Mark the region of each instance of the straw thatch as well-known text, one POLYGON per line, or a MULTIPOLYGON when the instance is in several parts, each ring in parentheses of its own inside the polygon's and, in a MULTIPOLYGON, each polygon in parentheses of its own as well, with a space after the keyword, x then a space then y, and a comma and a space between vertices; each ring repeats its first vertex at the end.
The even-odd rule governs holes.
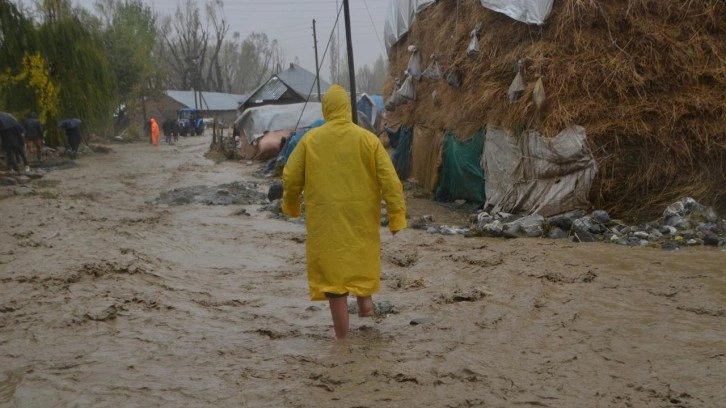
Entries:
POLYGON ((390 77, 383 92, 390 96, 394 77, 402 77, 409 58, 408 45, 415 44, 421 52, 423 66, 428 65, 428 55, 437 54, 443 71, 456 70, 464 76, 461 87, 452 87, 443 80, 423 79, 415 84, 418 100, 398 107, 387 115, 390 123, 422 124, 439 129, 451 128, 463 137, 488 124, 502 126, 516 132, 532 127, 550 137, 571 124, 583 125, 599 165, 599 174, 590 196, 594 205, 626 218, 653 216, 672 202, 684 196, 691 196, 722 211, 726 209, 726 0, 611 0, 555 0, 552 12, 543 26, 526 25, 482 7, 478 0, 442 1, 420 13, 408 34, 389 54, 390 77), (515 66, 520 60, 527 87, 522 97, 511 105, 506 92, 516 74, 515 66), (480 54, 471 59, 466 55, 470 31, 481 22, 480 54), (540 110, 534 102, 532 92, 539 76, 542 80, 548 103, 540 110))

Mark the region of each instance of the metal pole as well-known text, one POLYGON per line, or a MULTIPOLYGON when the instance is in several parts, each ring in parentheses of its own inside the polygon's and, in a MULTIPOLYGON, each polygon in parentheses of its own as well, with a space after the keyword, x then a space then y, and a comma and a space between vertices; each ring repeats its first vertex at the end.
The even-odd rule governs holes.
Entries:
POLYGON ((348 63, 349 73, 352 119, 354 123, 358 124, 356 100, 355 71, 354 64, 351 32, 350 23, 349 4, 349 0, 343 0, 346 33, 347 45, 348 63))
POLYGON ((318 98, 318 101, 321 101, 321 95, 319 75, 319 71, 318 52, 316 34, 316 23, 315 19, 312 20, 313 24, 314 47, 315 53, 316 78, 318 98))

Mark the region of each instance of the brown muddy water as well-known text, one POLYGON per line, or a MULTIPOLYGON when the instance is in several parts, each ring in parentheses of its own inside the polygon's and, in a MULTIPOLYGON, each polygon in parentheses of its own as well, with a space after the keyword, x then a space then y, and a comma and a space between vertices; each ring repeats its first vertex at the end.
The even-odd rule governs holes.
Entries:
MULTIPOLYGON (((392 303, 398 313, 371 319, 351 318, 352 334, 343 342, 334 341, 327 303, 308 301, 305 273, 305 230, 302 224, 274 218, 255 201, 228 205, 159 205, 152 203, 163 192, 187 187, 256 182, 263 193, 270 181, 251 176, 260 166, 234 162, 215 164, 203 158, 210 137, 195 137, 154 149, 146 144, 112 145, 112 153, 82 156, 75 167, 46 174, 33 195, 0 199, 0 407, 684 407, 717 407, 726 405, 726 252, 701 248, 667 252, 654 249, 536 239, 512 240, 435 235, 409 229, 393 237, 382 228, 382 291, 373 299, 392 303)), ((418 199, 409 199, 411 217, 432 214, 441 222, 466 224, 466 216, 418 199)))

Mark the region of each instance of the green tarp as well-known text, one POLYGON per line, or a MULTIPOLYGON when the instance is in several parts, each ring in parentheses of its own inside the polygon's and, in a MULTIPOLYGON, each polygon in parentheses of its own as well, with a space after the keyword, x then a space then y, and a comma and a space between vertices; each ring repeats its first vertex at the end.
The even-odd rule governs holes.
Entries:
POLYGON ((483 205, 485 201, 485 187, 484 173, 480 163, 484 147, 485 132, 482 128, 467 140, 458 140, 453 131, 447 131, 444 136, 443 159, 440 171, 440 178, 435 197, 436 201, 449 202, 462 199, 479 206, 483 205))

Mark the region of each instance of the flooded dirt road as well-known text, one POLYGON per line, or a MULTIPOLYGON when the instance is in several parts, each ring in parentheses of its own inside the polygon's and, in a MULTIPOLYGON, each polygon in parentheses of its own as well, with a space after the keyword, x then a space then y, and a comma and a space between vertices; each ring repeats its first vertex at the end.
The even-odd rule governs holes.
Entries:
MULTIPOLYGON (((257 198, 230 205, 209 205, 200 199, 173 205, 156 203, 162 192, 188 187, 254 183, 265 193, 269 180, 251 176, 260 166, 234 162, 215 164, 203 157, 210 138, 197 136, 155 149, 147 144, 112 145, 113 152, 80 157, 77 167, 52 172, 35 182, 36 194, 0 199, 0 407, 646 407, 718 407, 726 402, 726 252, 701 248, 669 252, 653 249, 535 239, 512 240, 433 235, 421 230, 407 230, 393 237, 382 228, 382 291, 373 299, 391 303, 397 312, 373 320, 351 317, 351 336, 345 341, 335 343, 327 303, 309 301, 305 273, 305 232, 303 224, 272 218, 257 198)), ((430 202, 410 200, 411 217, 434 213, 443 222, 456 222, 455 216, 430 202)))

